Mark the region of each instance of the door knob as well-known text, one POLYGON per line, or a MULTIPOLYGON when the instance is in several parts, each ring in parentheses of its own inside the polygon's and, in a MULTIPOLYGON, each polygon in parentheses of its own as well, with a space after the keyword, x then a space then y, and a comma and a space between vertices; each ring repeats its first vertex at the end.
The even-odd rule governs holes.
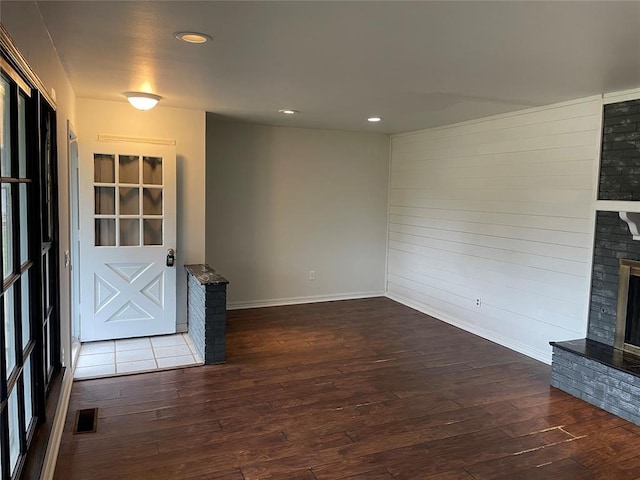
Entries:
POLYGON ((166 266, 171 267, 173 267, 175 262, 175 254, 174 250, 170 248, 167 252, 166 262, 166 266))

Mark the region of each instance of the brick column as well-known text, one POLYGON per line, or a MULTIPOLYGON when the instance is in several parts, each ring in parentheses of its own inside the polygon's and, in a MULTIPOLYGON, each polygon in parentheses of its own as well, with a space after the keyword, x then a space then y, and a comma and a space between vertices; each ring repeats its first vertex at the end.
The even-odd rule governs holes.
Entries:
POLYGON ((204 364, 216 364, 225 362, 226 352, 226 292, 228 281, 206 265, 187 265, 188 287, 188 333, 196 348, 204 360, 204 364))

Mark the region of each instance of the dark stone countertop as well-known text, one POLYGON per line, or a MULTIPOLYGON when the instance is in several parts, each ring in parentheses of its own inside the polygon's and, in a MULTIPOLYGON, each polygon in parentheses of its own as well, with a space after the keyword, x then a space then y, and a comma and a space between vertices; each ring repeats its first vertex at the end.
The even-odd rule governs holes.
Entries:
POLYGON ((192 265, 184 265, 188 273, 196 278, 200 284, 205 285, 212 285, 228 284, 229 282, 226 278, 216 272, 216 271, 205 264, 196 264, 192 265))
POLYGON ((635 376, 640 377, 640 357, 630 353, 621 351, 616 349, 611 346, 589 339, 574 340, 559 342, 550 342, 551 346, 570 352, 601 363, 610 367, 635 376))

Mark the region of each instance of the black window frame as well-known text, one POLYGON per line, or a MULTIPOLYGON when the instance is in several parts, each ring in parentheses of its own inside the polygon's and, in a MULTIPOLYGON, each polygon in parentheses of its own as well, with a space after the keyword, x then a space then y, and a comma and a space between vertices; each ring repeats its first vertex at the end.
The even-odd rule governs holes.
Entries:
MULTIPOLYGON (((62 372, 59 303, 59 261, 56 122, 56 110, 22 71, 2 44, 0 74, 10 87, 11 169, 10 176, 0 171, 0 183, 11 191, 12 232, 12 270, 7 276, 3 270, 4 264, 0 264, 0 478, 13 479, 22 478, 26 470, 39 473, 44 457, 44 448, 34 448, 36 443, 46 443, 48 434, 42 432, 51 419, 51 404, 57 401, 56 395, 50 395, 59 381, 62 372), (11 470, 9 438, 9 398, 17 393, 19 441, 20 452, 15 469, 11 470), (11 373, 7 371, 5 333, 5 323, 9 320, 5 311, 4 297, 9 294, 13 295, 13 328, 16 364, 11 373), (25 100, 26 177, 19 177, 18 99, 21 94, 25 100), (22 344, 22 282, 27 282, 29 298, 29 338, 26 345, 22 344), (24 365, 30 361, 32 417, 25 419, 26 404, 24 378, 24 365), (26 226, 28 238, 28 259, 21 263, 21 226, 26 226), (20 185, 26 185, 26 219, 20 209, 20 185), (50 292, 45 299, 44 291, 50 292)), ((0 235, 0 251, 4 252, 3 239, 0 235)))

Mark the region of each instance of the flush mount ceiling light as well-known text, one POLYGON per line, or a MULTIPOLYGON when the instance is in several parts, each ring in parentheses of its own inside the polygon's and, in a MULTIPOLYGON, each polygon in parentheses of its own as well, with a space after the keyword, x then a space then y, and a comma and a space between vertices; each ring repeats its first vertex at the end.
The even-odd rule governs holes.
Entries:
POLYGON ((379 122, 383 119, 381 117, 373 116, 374 117, 369 117, 367 120, 370 122, 375 123, 379 122))
POLYGON ((127 99, 131 105, 135 108, 139 110, 147 110, 151 109, 156 106, 162 97, 158 95, 142 92, 125 92, 124 94, 127 99))
POLYGON ((299 111, 291 109, 279 109, 278 112, 285 115, 293 115, 299 113, 299 111))
POLYGON ((196 44, 200 44, 208 42, 212 40, 212 37, 206 34, 201 33, 197 32, 178 32, 174 33, 174 37, 179 40, 189 43, 196 44))

